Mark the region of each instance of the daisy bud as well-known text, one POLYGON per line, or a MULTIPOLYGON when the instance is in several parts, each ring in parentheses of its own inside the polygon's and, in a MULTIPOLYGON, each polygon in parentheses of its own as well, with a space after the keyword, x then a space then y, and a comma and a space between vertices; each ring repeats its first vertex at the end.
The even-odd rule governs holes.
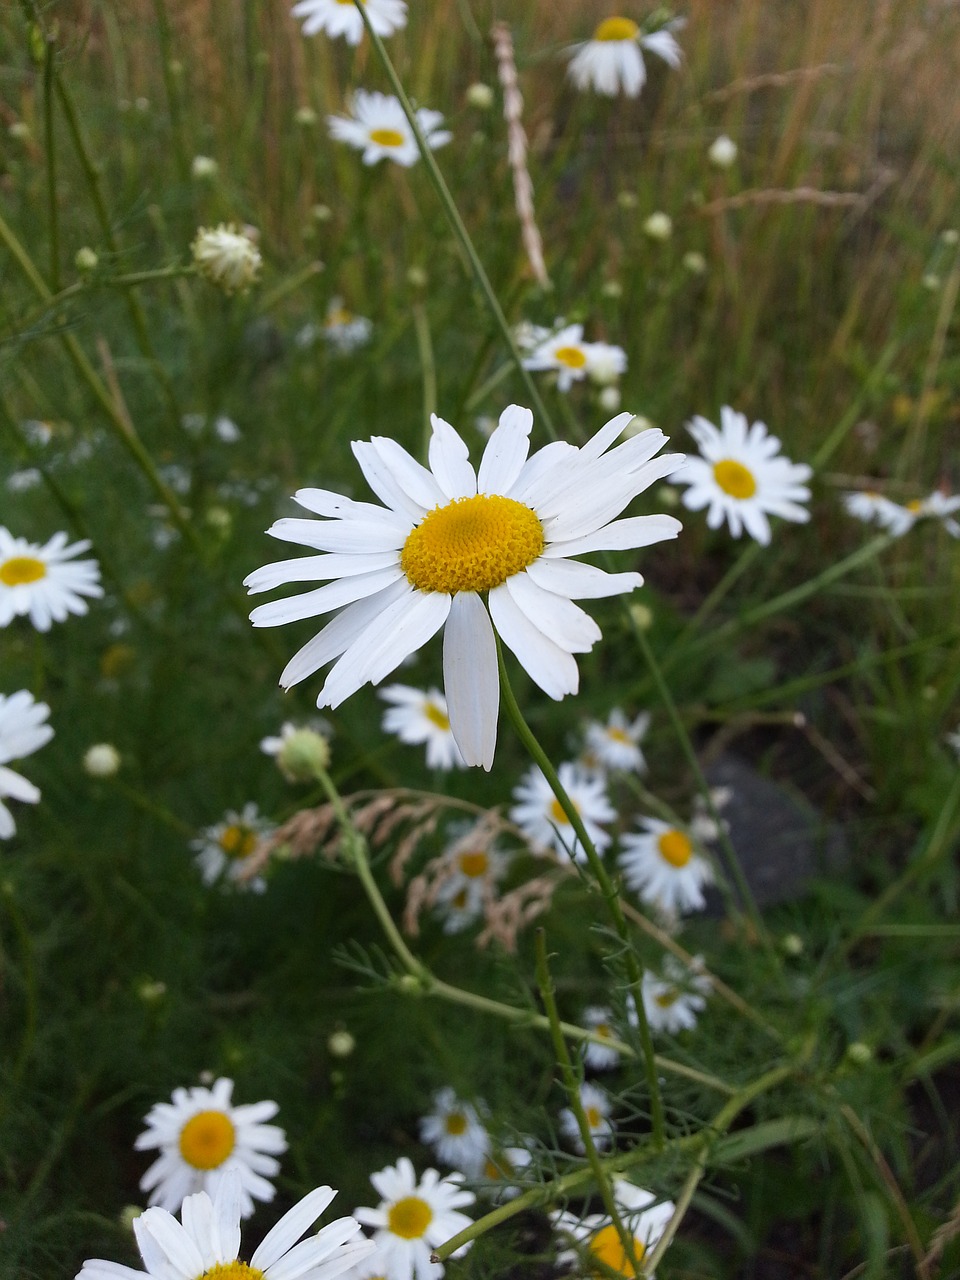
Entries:
POLYGON ((956 246, 960 241, 960 232, 953 228, 947 228, 941 234, 941 240, 944 245, 951 246, 956 246))
POLYGON ((25 141, 29 139, 31 135, 31 131, 29 125, 24 121, 15 121, 8 126, 7 134, 12 140, 19 141, 25 141))
POLYGON ((701 275, 705 273, 707 269, 707 263, 703 254, 697 251, 689 251, 683 255, 682 263, 683 267, 692 275, 701 275))
POLYGON ((412 265, 407 272, 407 281, 411 287, 420 290, 425 288, 429 282, 429 278, 425 270, 421 267, 417 265, 412 265))
POLYGON ((602 388, 598 397, 599 403, 604 411, 613 414, 619 409, 621 401, 621 397, 619 389, 613 385, 609 385, 602 388))
POLYGON ((278 766, 286 779, 292 782, 307 782, 315 780, 320 772, 328 768, 330 761, 330 749, 328 741, 321 733, 309 728, 296 728, 285 738, 276 757, 278 766))
POLYGON ((628 191, 623 191, 618 194, 617 201, 621 209, 629 211, 637 208, 639 201, 635 193, 628 191))
POLYGON ((629 614, 634 624, 640 632, 645 632, 649 630, 653 623, 653 611, 647 606, 639 603, 635 603, 629 606, 629 614))
POLYGON ((238 291, 245 291, 255 280, 262 264, 260 253, 250 236, 232 224, 221 224, 215 228, 199 228, 191 247, 194 260, 199 273, 229 294, 238 291))
POLYGON ((219 168, 217 163, 213 158, 202 155, 198 155, 193 158, 191 168, 191 172, 193 177, 198 180, 206 180, 214 178, 218 174, 219 168))
POLYGON ((671 237, 673 228, 672 220, 669 215, 661 211, 655 211, 643 222, 643 231, 651 239, 662 242, 667 240, 671 237))
POLYGON ((120 754, 115 746, 110 743, 97 743, 88 748, 83 757, 83 767, 85 772, 93 778, 104 779, 115 776, 119 770, 121 762, 120 754))
POLYGON ((846 1053, 847 1059, 853 1064, 857 1066, 861 1066, 865 1065, 873 1059, 873 1051, 869 1045, 861 1041, 856 1041, 851 1043, 847 1046, 846 1053))
POLYGON ((617 280, 608 280, 602 285, 601 292, 604 297, 615 301, 623 296, 623 285, 617 280))
POLYGON ((147 979, 140 983, 135 991, 138 997, 145 1005, 156 1004, 167 995, 167 984, 161 981, 147 979))
POLYGON ((495 97, 493 89, 489 85, 477 82, 470 85, 466 91, 466 100, 470 106, 478 110, 488 110, 493 106, 495 97))
POLYGON ((89 273, 96 269, 98 262, 98 256, 94 250, 87 246, 82 246, 76 253, 74 259, 74 264, 77 270, 83 273, 89 273))
POLYGON ((310 128, 317 124, 318 118, 317 114, 311 106, 301 106, 295 113, 294 120, 297 125, 304 128, 310 128))
POLYGON ((715 167, 722 169, 730 168, 736 160, 738 149, 736 143, 726 135, 721 135, 713 141, 708 150, 708 158, 715 167))
POLYGON ((942 281, 940 276, 936 273, 932 272, 928 272, 922 276, 921 283, 924 288, 931 292, 937 292, 941 287, 942 281))
POLYGON ((804 952, 804 942, 801 936, 795 933, 791 933, 783 936, 780 943, 781 948, 785 955, 791 958, 799 957, 804 952))
POLYGON ((123 1207, 118 1215, 117 1220, 121 1228, 132 1233, 134 1221, 142 1215, 144 1211, 140 1206, 130 1204, 123 1207))
POLYGON ((327 1048, 331 1055, 337 1058, 345 1058, 350 1056, 356 1048, 356 1041, 352 1034, 345 1028, 332 1032, 327 1041, 327 1048))
POLYGON ((330 221, 333 215, 329 206, 321 203, 313 206, 311 210, 311 215, 314 221, 318 223, 324 223, 330 221))

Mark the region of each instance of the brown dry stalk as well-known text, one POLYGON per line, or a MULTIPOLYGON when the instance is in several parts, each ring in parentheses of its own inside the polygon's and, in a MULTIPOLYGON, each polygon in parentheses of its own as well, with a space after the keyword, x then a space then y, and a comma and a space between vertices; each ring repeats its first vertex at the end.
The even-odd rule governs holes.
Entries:
POLYGON ((917 1268, 917 1273, 921 1280, 932 1280, 938 1274, 943 1253, 947 1245, 960 1234, 960 1200, 954 1207, 949 1218, 938 1227, 931 1237, 929 1248, 917 1268))
POLYGON ((522 122, 523 99, 519 89, 512 38, 508 24, 498 20, 491 29, 491 33, 499 78, 504 94, 504 114, 508 135, 508 159, 512 173, 516 207, 521 227, 522 241, 535 278, 542 287, 549 288, 550 282, 543 257, 541 236, 535 220, 533 200, 533 187, 526 161, 527 149, 527 138, 522 122))
POLYGON ((738 80, 705 95, 704 102, 721 102, 738 95, 751 93, 759 89, 788 87, 793 84, 801 83, 827 75, 836 75, 852 69, 836 63, 826 63, 818 65, 798 68, 782 72, 772 72, 738 80))
POLYGON ((748 189, 732 196, 718 198, 703 205, 699 211, 702 215, 709 216, 726 211, 754 206, 771 205, 812 204, 824 207, 841 208, 865 208, 874 201, 881 191, 893 181, 896 175, 893 170, 883 169, 866 192, 851 192, 829 191, 813 187, 748 189))

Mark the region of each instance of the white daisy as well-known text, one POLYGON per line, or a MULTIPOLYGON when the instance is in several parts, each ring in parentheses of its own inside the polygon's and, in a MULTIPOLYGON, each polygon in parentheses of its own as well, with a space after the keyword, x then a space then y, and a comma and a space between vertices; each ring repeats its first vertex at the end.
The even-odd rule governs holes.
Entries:
POLYGON ((612 97, 621 92, 630 97, 638 97, 647 79, 642 49, 654 53, 675 69, 680 63, 683 54, 668 26, 650 34, 643 34, 638 24, 627 17, 612 16, 602 21, 596 29, 591 40, 572 46, 568 74, 580 91, 591 90, 612 97))
POLYGON ((146 1272, 101 1259, 87 1259, 75 1280, 136 1280, 146 1275, 163 1280, 291 1280, 334 1280, 374 1250, 373 1244, 360 1236, 360 1224, 352 1217, 341 1217, 297 1244, 337 1195, 328 1185, 313 1190, 294 1205, 265 1236, 247 1264, 239 1261, 243 1191, 236 1173, 221 1178, 212 1198, 205 1190, 189 1196, 183 1202, 180 1222, 162 1207, 150 1208, 133 1220, 133 1228, 146 1272))
MULTIPOLYGON (((444 1271, 443 1264, 430 1262, 431 1251, 470 1225, 471 1220, 458 1210, 476 1202, 474 1194, 462 1187, 462 1176, 454 1173, 443 1178, 432 1168, 426 1169, 419 1183, 410 1159, 402 1156, 395 1166, 388 1166, 371 1176, 371 1183, 382 1198, 378 1208, 362 1207, 357 1209, 354 1216, 362 1223, 375 1228, 373 1239, 378 1251, 365 1263, 365 1267, 376 1265, 376 1273, 386 1280, 439 1280, 444 1271)), ((451 1256, 460 1257, 469 1246, 464 1246, 451 1256)))
POLYGON ((385 732, 396 734, 402 742, 411 745, 426 744, 426 765, 432 769, 449 770, 455 767, 464 767, 464 762, 451 731, 446 699, 440 691, 434 688, 424 691, 398 683, 381 689, 380 696, 391 705, 384 715, 382 725, 385 732))
POLYGON ((644 900, 671 915, 693 910, 702 910, 705 905, 703 886, 713 882, 713 871, 706 859, 695 851, 693 843, 686 832, 660 819, 646 817, 641 819, 643 833, 623 835, 618 860, 625 884, 644 900))
MULTIPOLYGON (((512 793, 517 803, 510 809, 510 818, 524 833, 533 844, 569 855, 577 861, 586 861, 586 855, 572 825, 541 770, 533 765, 512 793)), ((616 813, 605 794, 603 779, 586 773, 575 764, 563 762, 558 769, 560 783, 568 795, 597 851, 601 853, 611 843, 611 836, 598 824, 615 821, 616 813)))
POLYGON ((960 509, 960 495, 950 497, 939 490, 935 490, 925 498, 913 499, 902 505, 875 494, 849 494, 844 496, 844 504, 848 512, 866 520, 867 498, 872 499, 872 518, 894 537, 900 537, 910 531, 918 521, 928 518, 938 519, 949 534, 955 538, 960 537, 960 524, 952 518, 954 512, 960 509))
POLYGON ((620 708, 613 708, 609 714, 606 725, 596 721, 588 722, 585 731, 585 762, 588 766, 610 771, 644 773, 647 767, 640 744, 648 729, 650 720, 649 714, 641 713, 630 723, 620 708))
MULTIPOLYGON (((698 1015, 706 1006, 705 996, 710 991, 710 979, 700 971, 686 969, 672 955, 665 962, 663 978, 650 971, 644 971, 641 988, 645 1014, 651 1031, 662 1031, 673 1036, 683 1030, 694 1029, 698 1015)), ((636 1021, 635 1007, 631 1012, 631 1021, 636 1021)))
POLYGON ((708 507, 707 524, 712 529, 718 528, 726 519, 732 536, 739 537, 743 528, 759 543, 768 545, 771 535, 768 515, 775 515, 791 521, 806 522, 810 513, 800 504, 809 500, 810 492, 805 483, 813 473, 808 465, 794 463, 779 455, 780 441, 769 433, 764 423, 758 421, 748 428, 746 416, 723 405, 720 430, 698 415, 687 425, 700 449, 700 458, 689 458, 673 479, 688 486, 683 498, 684 505, 693 511, 708 507))
POLYGON ((902 510, 899 505, 879 492, 872 490, 845 492, 841 498, 843 507, 848 514, 865 523, 874 523, 886 528, 899 520, 899 514, 902 510))
MULTIPOLYGON (((310 37, 322 31, 331 38, 343 37, 350 45, 359 45, 365 29, 363 19, 353 0, 298 0, 291 10, 292 16, 303 20, 302 33, 310 37)), ((365 10, 375 34, 387 38, 407 24, 407 6, 404 0, 363 0, 365 10)))
POLYGON ((344 306, 341 298, 335 296, 329 303, 322 327, 323 338, 334 350, 341 354, 348 354, 361 348, 369 341, 373 328, 372 322, 367 318, 353 314, 344 306))
MULTIPOLYGON (((589 1082, 582 1082, 579 1089, 580 1101, 594 1146, 600 1150, 608 1148, 613 1140, 614 1127, 610 1117, 612 1106, 610 1099, 606 1092, 598 1086, 589 1082)), ((564 1108, 559 1115, 559 1128, 562 1135, 579 1154, 584 1154, 585 1150, 577 1118, 572 1108, 564 1108)))
POLYGON ((509 856, 491 845, 482 823, 471 827, 457 838, 444 854, 443 877, 436 892, 435 905, 443 920, 444 933, 459 933, 481 917, 485 908, 494 898, 498 881, 503 877, 509 865, 509 856))
POLYGON ((620 348, 604 343, 588 343, 583 341, 583 325, 575 324, 560 328, 542 338, 523 358, 524 367, 533 371, 555 371, 557 375, 557 389, 562 392, 568 391, 574 381, 580 381, 589 376, 595 377, 598 382, 611 381, 625 372, 627 366, 626 353, 620 348))
MULTIPOLYGON (((608 1008, 599 1006, 587 1006, 581 1016, 582 1025, 604 1040, 614 1040, 619 1037, 614 1027, 612 1011, 608 1008)), ((585 1064, 592 1069, 600 1071, 612 1069, 618 1064, 620 1057, 619 1051, 609 1045, 591 1041, 584 1041, 581 1047, 582 1054, 585 1064)))
POLYGON ((36 631, 47 632, 54 621, 63 622, 69 614, 84 615, 89 608, 84 597, 101 597, 100 572, 96 560, 74 560, 91 545, 88 539, 68 544, 68 534, 59 531, 43 546, 12 535, 0 525, 0 627, 5 627, 17 616, 28 616, 36 631))
POLYGON ((222 878, 230 882, 235 882, 259 892, 265 888, 265 882, 258 877, 250 880, 244 879, 250 860, 263 838, 273 830, 273 825, 260 815, 257 804, 249 801, 240 812, 228 811, 220 822, 203 830, 190 844, 205 884, 212 884, 222 878))
POLYGON ((657 1203, 653 1193, 617 1177, 612 1180, 613 1196, 623 1225, 631 1234, 634 1259, 630 1260, 620 1236, 610 1217, 603 1214, 594 1214, 581 1218, 567 1211, 551 1214, 555 1231, 571 1246, 560 1251, 556 1260, 561 1266, 572 1267, 592 1275, 601 1273, 599 1265, 594 1272, 589 1266, 591 1259, 602 1265, 602 1274, 607 1276, 611 1271, 629 1280, 648 1275, 646 1271, 638 1270, 646 1253, 655 1248, 674 1212, 675 1205, 667 1200, 657 1203))
POLYGON ((611 574, 572 559, 587 552, 642 547, 677 535, 680 522, 664 514, 615 519, 635 496, 677 467, 677 456, 653 457, 666 438, 653 429, 612 448, 631 416, 615 417, 581 448, 557 440, 528 458, 531 411, 510 405, 485 446, 478 473, 469 462, 467 446, 451 425, 434 415, 427 470, 389 437, 352 444, 368 483, 385 505, 364 504, 321 489, 300 489, 295 500, 325 520, 281 519, 268 531, 275 537, 304 544, 327 554, 270 564, 244 580, 251 593, 293 582, 335 579, 328 586, 255 608, 250 617, 255 626, 272 626, 337 610, 341 611, 293 657, 281 675, 281 685, 292 686, 334 659, 317 704, 336 707, 365 683, 377 684, 444 626, 444 686, 453 735, 467 764, 492 767, 499 705, 499 678, 494 628, 543 692, 558 700, 579 687, 575 653, 588 652, 601 635, 598 626, 573 600, 618 594, 643 584, 637 572, 611 574))
POLYGON ((439 1159, 471 1178, 479 1176, 482 1172, 490 1150, 490 1136, 480 1119, 476 1106, 458 1099, 453 1088, 447 1087, 436 1092, 433 1101, 433 1110, 419 1121, 420 1141, 431 1147, 439 1159))
MULTIPOLYGON (((363 152, 363 163, 371 165, 386 157, 405 167, 410 167, 421 157, 413 132, 396 96, 356 89, 349 100, 350 116, 335 115, 327 116, 330 136, 363 152)), ((416 112, 418 126, 431 149, 437 149, 451 140, 453 134, 442 129, 443 117, 441 113, 420 107, 416 112)))
POLYGON ((499 1148, 487 1156, 481 1172, 482 1181, 486 1184, 482 1188, 483 1192, 499 1203, 517 1197, 523 1190, 523 1171, 529 1168, 533 1162, 534 1139, 530 1138, 521 1138, 521 1145, 499 1148))
POLYGON ((255 1200, 266 1202, 273 1199, 276 1190, 267 1179, 279 1173, 280 1165, 274 1157, 288 1149, 283 1129, 263 1122, 275 1115, 279 1105, 271 1100, 235 1107, 231 1102, 234 1081, 220 1077, 210 1089, 202 1086, 174 1089, 171 1102, 155 1104, 145 1118, 147 1128, 135 1141, 135 1150, 160 1150, 160 1155, 141 1178, 140 1189, 149 1193, 149 1203, 174 1213, 188 1195, 202 1189, 212 1193, 232 1169, 239 1177, 239 1198, 243 1217, 253 1214, 255 1200))
POLYGON ((0 839, 10 838, 16 831, 14 819, 3 801, 8 798, 27 803, 38 803, 41 794, 38 788, 17 772, 7 767, 9 762, 21 759, 31 754, 47 743, 55 735, 52 727, 45 722, 51 710, 47 704, 37 702, 29 691, 21 690, 11 695, 0 694, 0 839))
POLYGON ((193 259, 199 273, 229 294, 247 290, 256 280, 262 265, 262 257, 250 232, 233 224, 220 223, 216 228, 199 228, 191 245, 193 259))

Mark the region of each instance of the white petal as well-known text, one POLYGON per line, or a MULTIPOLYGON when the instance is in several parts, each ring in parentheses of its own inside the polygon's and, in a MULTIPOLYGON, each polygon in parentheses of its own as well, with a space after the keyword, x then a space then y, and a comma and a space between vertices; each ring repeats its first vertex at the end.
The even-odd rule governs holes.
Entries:
POLYGON ((181 1273, 185 1280, 199 1276, 205 1268, 205 1262, 196 1245, 178 1221, 168 1212, 159 1208, 150 1208, 132 1223, 140 1252, 149 1274, 164 1277, 172 1277, 171 1266, 181 1273))
POLYGON ((293 517, 284 517, 274 523, 267 531, 269 535, 285 541, 296 543, 322 551, 342 553, 376 553, 391 549, 399 550, 411 528, 411 522, 393 525, 375 521, 353 520, 315 520, 293 517))
POLYGON ((565 542, 550 543, 544 550, 543 555, 548 558, 568 557, 594 551, 631 549, 646 546, 677 536, 682 527, 680 521, 666 514, 625 518, 611 523, 591 534, 565 542))
POLYGON ((389 469, 396 483, 408 497, 425 511, 444 503, 444 495, 441 487, 432 473, 418 462, 400 445, 390 437, 373 437, 370 442, 377 455, 389 469))
POLYGON ((517 479, 527 458, 529 447, 529 437, 533 423, 533 415, 530 410, 517 405, 510 405, 501 414, 498 425, 491 435, 483 452, 478 475, 478 488, 480 492, 506 494, 517 479))
MULTIPOLYGON (((442 499, 442 494, 434 503, 422 504, 414 500, 398 482, 392 466, 381 454, 373 442, 354 441, 351 446, 360 467, 371 489, 390 509, 402 514, 415 523, 420 521, 428 509, 442 499)), ((413 464, 414 460, 407 455, 409 461, 413 464)))
POLYGON ((499 681, 495 639, 489 615, 478 595, 472 592, 461 592, 454 597, 444 631, 443 654, 444 684, 451 730, 467 765, 480 765, 488 772, 492 766, 496 742, 499 701, 499 681))
POLYGON ((252 1256, 250 1265, 262 1270, 272 1265, 310 1228, 330 1204, 336 1193, 327 1185, 310 1192, 289 1210, 266 1235, 252 1256))
POLYGON ((41 792, 37 787, 17 772, 5 766, 0 766, 0 796, 12 798, 27 803, 37 803, 41 797, 41 792))
MULTIPOLYGON (((618 439, 627 425, 635 415, 625 412, 616 416, 605 424, 602 428, 581 447, 580 454, 583 459, 597 459, 618 439)), ((665 439, 661 431, 660 435, 665 439)))
POLYGON ((280 676, 280 685, 285 688, 293 686, 345 651, 367 627, 374 625, 379 615, 398 599, 407 594, 409 587, 404 578, 376 594, 348 606, 334 618, 290 659, 280 676))
POLYGON ((250 594, 297 582, 321 581, 373 572, 397 563, 397 552, 393 550, 370 553, 348 554, 326 554, 296 558, 272 563, 252 572, 243 581, 250 594))
POLYGON ((561 648, 570 653, 588 652, 603 634, 594 620, 568 598, 553 593, 536 584, 525 571, 509 577, 504 585, 514 601, 533 624, 561 648))
POLYGON ((447 499, 475 496, 477 490, 477 477, 469 458, 467 445, 451 425, 433 413, 431 420, 433 430, 428 449, 430 468, 447 499))
POLYGON ((374 522, 396 526, 398 522, 397 512, 371 503, 357 501, 336 493, 317 488, 302 488, 295 492, 294 499, 298 504, 318 515, 334 518, 374 522))
POLYGON ((343 578, 311 591, 258 606, 250 613, 250 620, 255 627, 274 626, 319 615, 377 593, 404 576, 398 564, 389 568, 355 577, 343 578))
POLYGON ((531 455, 523 465, 517 479, 508 495, 518 501, 525 502, 536 510, 544 495, 551 492, 556 487, 567 483, 571 466, 575 466, 578 453, 576 447, 564 441, 554 441, 531 455))
MULTIPOLYGON (((216 1262, 232 1262, 238 1258, 241 1240, 240 1222, 245 1198, 241 1188, 242 1180, 239 1172, 231 1169, 222 1176, 216 1187, 213 1198, 213 1214, 210 1238, 210 1250, 213 1256, 203 1259, 208 1268, 216 1262)), ((230 1086, 227 1097, 232 1093, 232 1082, 227 1081, 230 1086)))
POLYGON ((533 581, 548 591, 574 599, 600 598, 628 592, 643 585, 643 577, 637 572, 610 573, 590 565, 567 559, 546 559, 541 557, 526 568, 526 572, 533 581))
POLYGON ((500 636, 539 687, 552 698, 559 700, 568 693, 575 693, 578 687, 578 671, 575 659, 541 632, 518 606, 504 585, 490 591, 488 601, 492 620, 500 636))

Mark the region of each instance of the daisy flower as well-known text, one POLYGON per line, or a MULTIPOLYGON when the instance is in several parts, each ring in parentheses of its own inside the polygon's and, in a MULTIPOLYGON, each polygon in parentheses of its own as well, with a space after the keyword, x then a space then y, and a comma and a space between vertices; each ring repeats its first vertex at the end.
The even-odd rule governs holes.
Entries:
MULTIPOLYGON (((600 1274, 600 1266, 595 1272, 588 1267, 591 1259, 602 1265, 602 1272, 605 1276, 611 1271, 629 1280, 648 1274, 637 1270, 627 1255, 621 1238, 611 1218, 603 1214, 594 1214, 581 1218, 567 1211, 551 1214, 555 1230, 569 1246, 558 1253, 557 1261, 560 1265, 600 1274)), ((612 1181, 613 1196, 624 1227, 631 1233, 634 1259, 637 1264, 641 1264, 645 1254, 656 1246, 674 1212, 674 1203, 667 1201, 657 1203, 653 1193, 615 1176, 612 1181)))
POLYGON ((337 1194, 328 1185, 313 1190, 294 1205, 265 1236, 247 1264, 238 1260, 241 1240, 242 1192, 240 1180, 234 1173, 221 1178, 212 1198, 205 1190, 189 1196, 183 1202, 180 1221, 162 1207, 150 1208, 133 1220, 133 1228, 146 1272, 101 1259, 87 1259, 75 1280, 133 1280, 145 1276, 166 1280, 243 1280, 292 1280, 333 1280, 374 1250, 373 1244, 360 1235, 360 1225, 353 1217, 341 1217, 297 1244, 337 1194))
POLYGON ((511 405, 486 443, 478 473, 469 462, 467 446, 451 425, 433 415, 428 470, 388 437, 352 444, 368 483, 385 506, 355 501, 322 489, 300 489, 295 500, 324 520, 282 518, 268 531, 275 537, 304 544, 326 554, 274 563, 251 573, 244 582, 252 593, 297 581, 333 580, 327 586, 258 607, 250 616, 255 626, 273 626, 338 610, 338 614, 291 659, 280 678, 287 688, 334 660, 317 705, 336 707, 365 683, 378 683, 444 627, 444 687, 452 733, 467 765, 493 766, 499 704, 499 676, 494 628, 545 694, 557 700, 579 688, 575 654, 589 651, 602 633, 574 600, 614 595, 643 584, 638 572, 612 574, 572 558, 589 552, 642 547, 677 535, 681 524, 666 514, 615 519, 635 496, 677 467, 678 456, 653 457, 667 439, 658 430, 645 431, 612 448, 631 417, 619 414, 581 448, 558 440, 528 457, 531 412, 511 405))
MULTIPOLYGON (((405 167, 411 167, 421 157, 416 140, 399 100, 395 96, 358 89, 352 93, 349 103, 350 115, 328 115, 328 125, 331 136, 363 152, 363 163, 371 165, 386 157, 405 167)), ((437 149, 451 140, 453 134, 442 129, 443 115, 439 112, 420 107, 416 112, 417 122, 430 149, 437 149)))
POLYGON ((700 458, 690 458, 674 478, 676 483, 688 486, 683 498, 684 505, 693 511, 708 507, 707 522, 709 528, 716 529, 726 520, 732 536, 739 537, 743 529, 760 544, 768 545, 771 537, 768 514, 797 522, 807 522, 810 513, 801 504, 809 499, 810 491, 804 484, 813 475, 809 465, 793 463, 779 455, 780 441, 768 433, 765 423, 757 422, 748 427, 746 416, 723 405, 720 429, 698 415, 687 426, 700 448, 700 458))
POLYGON ((220 822, 203 830, 199 836, 190 842, 204 883, 210 885, 222 878, 248 887, 259 892, 265 888, 265 883, 260 877, 250 880, 245 879, 250 861, 263 838, 273 830, 273 825, 260 815, 257 804, 249 801, 240 812, 228 811, 220 822))
POLYGON ((20 774, 7 766, 10 761, 19 760, 31 754, 47 743, 53 737, 54 731, 46 722, 51 710, 47 704, 37 702, 29 691, 21 690, 11 695, 0 694, 0 840, 14 836, 16 828, 12 815, 3 801, 8 798, 35 805, 40 799, 40 790, 20 774))
MULTIPOLYGON (((673 955, 666 959, 663 978, 650 971, 644 971, 641 988, 645 1014, 651 1031, 662 1031, 671 1035, 695 1028, 698 1014, 706 1007, 705 995, 710 991, 710 979, 700 971, 684 969, 673 955)), ((635 1007, 631 1012, 631 1021, 636 1022, 635 1007)))
POLYGON ((606 724, 595 721, 588 722, 585 731, 585 763, 589 767, 596 767, 603 771, 644 773, 647 767, 640 744, 648 729, 650 720, 649 714, 641 713, 631 723, 620 708, 614 708, 609 714, 606 724))
POLYGON ((0 627, 5 627, 17 616, 28 616, 36 631, 47 632, 54 621, 61 622, 70 614, 84 615, 89 608, 84 597, 99 597, 103 595, 98 564, 95 560, 74 560, 76 556, 90 547, 88 539, 68 544, 68 534, 59 531, 43 546, 12 535, 0 525, 0 627))
POLYGON ((562 392, 568 391, 574 381, 580 381, 589 376, 596 376, 598 381, 613 380, 625 371, 627 366, 626 355, 622 348, 603 343, 588 343, 583 341, 583 325, 575 324, 560 328, 542 338, 523 359, 523 366, 532 371, 555 371, 557 375, 557 389, 562 392))
POLYGON ((456 839, 443 856, 444 864, 441 881, 435 895, 435 905, 443 919, 444 933, 454 933, 462 931, 482 915, 485 907, 494 898, 497 883, 504 876, 509 864, 509 857, 491 845, 486 834, 481 835, 483 824, 471 826, 467 831, 456 839))
MULTIPOLYGON (((310 37, 322 31, 331 38, 343 37, 350 45, 359 45, 365 29, 363 19, 353 0, 299 0, 291 9, 292 16, 303 20, 302 33, 310 37)), ((407 6, 404 0, 362 0, 373 31, 381 37, 388 37, 407 24, 407 6)))
MULTIPOLYGON (((538 767, 532 766, 513 792, 516 803, 510 810, 510 818, 534 845, 554 849, 561 854, 568 854, 576 861, 586 861, 586 856, 574 829, 543 773, 538 767)), ((568 795, 597 851, 601 853, 611 843, 611 836, 598 824, 615 821, 616 814, 606 795, 602 779, 588 774, 572 763, 562 763, 558 771, 560 783, 568 795)))
POLYGON ((361 348, 369 341, 373 328, 372 322, 367 318, 355 315, 345 308, 341 298, 335 297, 329 303, 322 327, 322 334, 326 342, 339 354, 349 354, 361 348))
POLYGON ((382 726, 384 731, 396 734, 402 742, 411 745, 426 744, 426 765, 432 769, 449 770, 455 767, 464 767, 464 762, 451 731, 446 699, 436 688, 425 691, 399 684, 384 687, 379 695, 391 705, 384 715, 382 726))
MULTIPOLYGON (((588 1006, 583 1012, 581 1019, 583 1026, 602 1039, 612 1041, 618 1038, 613 1022, 613 1015, 609 1008, 598 1006, 588 1006)), ((620 1057, 619 1051, 609 1045, 591 1041, 584 1041, 581 1046, 582 1054, 585 1064, 592 1069, 600 1071, 612 1069, 618 1064, 620 1057)))
POLYGON ((220 1077, 210 1089, 202 1086, 174 1089, 171 1102, 155 1104, 145 1118, 147 1129, 134 1141, 136 1150, 159 1150, 160 1155, 141 1178, 140 1189, 149 1193, 149 1203, 172 1213, 178 1209, 186 1196, 201 1190, 214 1193, 231 1171, 238 1177, 237 1197, 243 1217, 253 1214, 255 1201, 272 1201, 276 1190, 267 1179, 279 1173, 280 1165, 274 1157, 288 1149, 283 1129, 275 1125, 262 1123, 275 1115, 279 1107, 273 1100, 238 1106, 232 1105, 233 1080, 220 1077))
POLYGON ((692 841, 686 832, 662 820, 648 817, 641 819, 642 833, 623 835, 618 863, 626 885, 644 900, 670 915, 705 908, 703 886, 713 881, 713 871, 707 860, 695 851, 692 841))
POLYGON ((471 1178, 479 1176, 483 1170, 490 1148, 490 1137, 479 1117, 478 1111, 472 1104, 459 1100, 452 1088, 447 1087, 435 1092, 432 1111, 420 1120, 419 1130, 421 1142, 431 1147, 439 1159, 471 1178))
MULTIPOLYGON (((462 1176, 455 1173, 442 1178, 435 1169, 426 1169, 419 1183, 410 1159, 402 1156, 395 1166, 388 1166, 371 1176, 371 1183, 382 1198, 378 1208, 362 1207, 355 1210, 355 1216, 361 1223, 375 1228, 373 1239, 378 1250, 365 1264, 365 1270, 376 1263, 376 1274, 387 1280, 438 1280, 443 1274, 443 1264, 430 1262, 431 1251, 470 1225, 471 1220, 458 1210, 476 1202, 474 1194, 462 1187, 462 1176)), ((469 1246, 464 1246, 451 1256, 461 1257, 469 1246)))
POLYGON ((529 1168, 533 1162, 534 1139, 530 1138, 521 1138, 522 1145, 499 1148, 487 1156, 480 1175, 487 1185, 483 1189, 484 1193, 490 1196, 498 1203, 518 1197, 523 1188, 522 1172, 529 1168))
POLYGON ((900 519, 899 513, 903 510, 899 505, 879 492, 872 490, 865 490, 844 493, 840 499, 846 513, 865 523, 873 523, 888 528, 900 519))
POLYGON ((626 17, 613 16, 601 21, 591 40, 572 46, 568 74, 580 92, 591 89, 600 94, 612 97, 622 91, 628 97, 638 97, 646 81, 646 68, 643 56, 644 49, 657 55, 673 68, 679 66, 683 54, 668 27, 645 35, 636 22, 626 17))
MULTIPOLYGON (((582 1082, 579 1089, 580 1101, 594 1146, 601 1150, 610 1147, 615 1129, 610 1118, 612 1106, 608 1095, 600 1087, 589 1082, 582 1082)), ((564 1108, 559 1115, 559 1126, 561 1134, 579 1154, 584 1154, 585 1150, 577 1118, 572 1108, 564 1108)))
POLYGON ((844 504, 847 511, 861 519, 874 521, 894 537, 900 537, 910 531, 918 521, 927 518, 938 519, 951 537, 960 538, 960 524, 951 516, 960 509, 960 495, 950 497, 937 489, 925 498, 914 499, 902 505, 875 493, 857 493, 844 495, 844 504))

